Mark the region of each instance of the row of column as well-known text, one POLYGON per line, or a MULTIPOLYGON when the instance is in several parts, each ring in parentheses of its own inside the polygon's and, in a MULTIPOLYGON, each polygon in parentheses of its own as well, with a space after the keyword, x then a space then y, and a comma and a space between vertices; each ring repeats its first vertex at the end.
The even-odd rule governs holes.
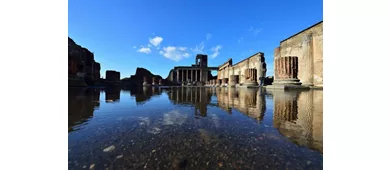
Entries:
POLYGON ((298 57, 294 56, 290 56, 286 57, 282 57, 275 59, 275 79, 296 79, 298 75, 298 57))
MULTIPOLYGON (((222 85, 226 84, 233 85, 239 84, 239 75, 230 75, 229 78, 216 79, 208 81, 206 81, 206 85, 214 85, 218 86, 222 84, 222 85)), ((245 81, 246 82, 256 82, 257 74, 257 69, 253 68, 249 68, 251 69, 246 69, 244 73, 245 81)))
POLYGON ((246 81, 256 81, 257 75, 257 69, 253 68, 249 69, 246 69, 244 74, 245 74, 246 81))
POLYGON ((176 75, 177 82, 184 81, 191 81, 189 82, 196 81, 208 81, 208 75, 208 71, 200 69, 178 69, 176 75), (199 72, 199 76, 198 78, 198 74, 199 72), (192 75, 196 74, 195 75, 195 76, 192 75), (181 71, 181 75, 180 73, 181 71), (207 75, 205 75, 206 73, 207 75), (185 74, 186 76, 184 76, 185 74), (184 78, 186 77, 186 79, 184 78), (192 76, 189 76, 190 75, 192 76))

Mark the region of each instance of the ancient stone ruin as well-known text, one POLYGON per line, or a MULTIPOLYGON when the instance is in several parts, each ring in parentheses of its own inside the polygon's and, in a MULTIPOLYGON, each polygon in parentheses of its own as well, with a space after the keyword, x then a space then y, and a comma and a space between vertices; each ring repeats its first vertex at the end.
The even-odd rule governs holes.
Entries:
POLYGON ((169 78, 174 84, 183 85, 181 86, 190 85, 203 85, 212 78, 211 72, 212 70, 216 70, 219 68, 215 67, 208 67, 207 62, 207 55, 199 54, 196 57, 196 59, 195 64, 194 64, 190 66, 177 66, 173 69, 170 71, 169 78))
POLYGON ((94 54, 87 49, 75 43, 72 39, 68 37, 68 86, 85 86, 98 84, 100 80, 100 63, 96 62, 94 59, 94 54))
POLYGON ((296 82, 297 78, 303 86, 323 87, 323 23, 322 21, 306 29, 280 42, 280 46, 274 49, 274 64, 275 80, 274 84, 300 84, 296 82), (283 81, 287 79, 290 81, 283 81))

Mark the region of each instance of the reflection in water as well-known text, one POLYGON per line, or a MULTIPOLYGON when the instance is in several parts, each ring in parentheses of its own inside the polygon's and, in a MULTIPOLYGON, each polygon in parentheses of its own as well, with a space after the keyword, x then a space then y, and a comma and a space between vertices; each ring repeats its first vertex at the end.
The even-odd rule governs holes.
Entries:
POLYGON ((157 87, 144 87, 136 89, 130 89, 130 96, 119 89, 104 89, 106 102, 99 103, 100 91, 92 89, 78 89, 69 90, 69 161, 69 169, 82 169, 94 164, 101 169, 170 169, 174 168, 195 169, 199 168, 205 169, 322 169, 322 91, 304 91, 300 92, 288 91, 267 91, 256 88, 228 88, 176 87, 163 90, 157 87), (104 149, 110 146, 115 146, 113 153, 105 153, 104 149), (128 105, 127 100, 135 101, 137 105, 128 105), (157 101, 154 96, 161 96, 157 101), (92 121, 88 125, 85 121, 92 121), (109 104, 106 100, 114 102, 109 104))
POLYGON ((119 102, 120 98, 120 93, 121 89, 119 88, 108 88, 103 91, 105 91, 105 95, 106 103, 117 102, 119 102))
POLYGON ((100 97, 100 90, 98 89, 73 88, 72 88, 68 88, 68 131, 70 132, 76 130, 77 130, 77 128, 75 129, 76 125, 82 124, 82 123, 86 122, 86 120, 93 116, 94 109, 99 107, 100 103, 99 99, 100 97))
POLYGON ((294 142, 300 145, 306 146, 317 150, 322 153, 322 142, 323 144, 322 135, 322 113, 323 115, 322 106, 322 91, 312 91, 296 92, 290 92, 276 91, 272 92, 274 99, 274 112, 273 117, 274 127, 278 129, 280 133, 289 138, 294 142))
MULTIPOLYGON (((273 96, 274 102, 273 122, 274 127, 278 129, 280 133, 287 137, 297 144, 309 147, 317 150, 322 153, 322 91, 312 91, 304 91, 300 92, 296 91, 272 91, 267 93, 273 96)), ((197 111, 200 110, 200 116, 207 116, 207 109, 208 105, 211 105, 211 98, 214 92, 218 100, 217 106, 230 114, 234 108, 243 114, 262 122, 266 109, 266 92, 257 88, 191 88, 180 87, 171 89, 169 97, 175 104, 189 104, 196 107, 195 115, 199 115, 197 111)), ((216 115, 211 115, 212 119, 218 121, 216 115)))
POLYGON ((218 106, 224 110, 231 114, 231 109, 235 109, 244 114, 259 121, 263 119, 266 108, 265 97, 265 92, 256 88, 220 88, 216 90, 216 93, 218 101, 218 106))
POLYGON ((207 115, 207 105, 210 103, 212 94, 210 89, 209 88, 195 87, 188 88, 182 87, 176 87, 178 88, 173 88, 168 92, 169 94, 169 98, 174 104, 191 105, 195 107, 195 116, 201 116, 203 117, 207 115))

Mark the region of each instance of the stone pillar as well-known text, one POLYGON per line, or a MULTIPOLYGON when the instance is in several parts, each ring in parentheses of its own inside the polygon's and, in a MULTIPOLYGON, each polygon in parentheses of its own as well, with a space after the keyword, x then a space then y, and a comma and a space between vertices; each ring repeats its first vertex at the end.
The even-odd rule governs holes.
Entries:
POLYGON ((147 77, 145 75, 143 78, 143 86, 144 86, 148 85, 147 81, 147 77))
POLYGON ((195 70, 195 81, 197 82, 198 81, 197 76, 197 74, 198 70, 195 70))
POLYGON ((177 82, 179 82, 180 81, 179 76, 179 69, 177 69, 177 74, 176 79, 177 77, 177 82))
POLYGON ((202 83, 203 79, 203 69, 200 69, 200 80, 202 83))
POLYGON ((249 68, 251 69, 246 69, 245 72, 245 83, 244 81, 245 86, 256 86, 257 84, 257 79, 256 81, 257 75, 257 69, 253 68, 249 68))
POLYGON ((182 76, 182 85, 185 79, 184 78, 184 71, 183 69, 181 74, 182 76))
POLYGON ((190 71, 190 81, 192 84, 193 80, 193 73, 192 69, 188 71, 190 71))
POLYGON ((239 75, 230 75, 229 82, 229 86, 233 87, 237 85, 235 84, 238 84, 238 81, 239 75))
POLYGON ((282 57, 275 59, 275 79, 273 84, 286 84, 299 85, 301 84, 298 78, 297 79, 298 73, 298 57, 294 56, 289 56, 287 57, 282 57))
POLYGON ((186 70, 186 77, 187 75, 186 79, 188 83, 189 81, 189 70, 186 70))
POLYGON ((162 79, 159 80, 159 84, 161 87, 162 83, 162 79))

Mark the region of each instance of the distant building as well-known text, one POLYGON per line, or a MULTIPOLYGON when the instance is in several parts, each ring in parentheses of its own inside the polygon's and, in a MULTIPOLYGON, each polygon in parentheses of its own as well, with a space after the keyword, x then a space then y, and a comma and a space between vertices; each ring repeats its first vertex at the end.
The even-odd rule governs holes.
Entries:
POLYGON ((106 73, 106 81, 111 82, 116 82, 120 81, 120 72, 119 72, 112 70, 107 70, 106 73))
POLYGON ((172 69, 168 77, 170 81, 171 81, 176 84, 184 84, 188 83, 193 84, 199 84, 203 85, 208 81, 211 79, 212 75, 211 76, 211 71, 216 70, 218 70, 218 67, 208 67, 208 63, 207 65, 208 60, 208 56, 203 54, 197 54, 195 64, 194 64, 190 66, 177 66, 172 69))
POLYGON ((224 83, 237 85, 238 86, 247 84, 250 85, 256 85, 260 83, 258 78, 262 75, 261 72, 263 68, 264 58, 264 53, 260 52, 258 52, 239 62, 233 65, 232 59, 231 58, 227 61, 218 67, 218 74, 217 81, 224 83))

